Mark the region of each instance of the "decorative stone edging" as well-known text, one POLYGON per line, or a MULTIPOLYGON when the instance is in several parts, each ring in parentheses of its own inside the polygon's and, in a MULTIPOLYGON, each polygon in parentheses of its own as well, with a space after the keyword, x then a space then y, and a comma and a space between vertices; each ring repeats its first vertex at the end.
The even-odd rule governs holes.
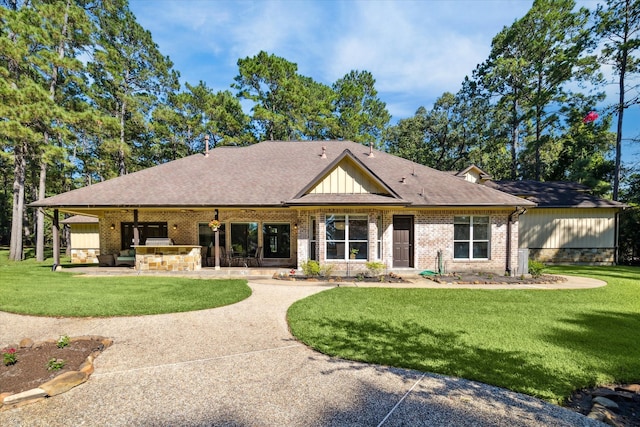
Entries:
MULTIPOLYGON (((80 384, 86 382, 95 369, 93 363, 96 357, 105 349, 112 345, 113 340, 99 336, 80 336, 78 337, 70 338, 70 342, 86 340, 98 341, 102 344, 103 348, 92 352, 81 365, 78 371, 68 371, 63 373, 48 381, 36 388, 15 394, 5 393, 0 393, 0 411, 6 410, 37 402, 45 398, 61 394, 80 384)), ((19 347, 25 348, 34 346, 33 341, 29 339, 23 339, 20 343, 19 347)), ((49 340, 36 345, 41 345, 47 342, 55 342, 55 340, 49 340)))
POLYGON ((587 416, 589 418, 597 420, 616 427, 624 425, 618 417, 618 410, 623 402, 638 402, 640 399, 640 384, 627 384, 614 389, 600 388, 592 391, 591 408, 587 416))

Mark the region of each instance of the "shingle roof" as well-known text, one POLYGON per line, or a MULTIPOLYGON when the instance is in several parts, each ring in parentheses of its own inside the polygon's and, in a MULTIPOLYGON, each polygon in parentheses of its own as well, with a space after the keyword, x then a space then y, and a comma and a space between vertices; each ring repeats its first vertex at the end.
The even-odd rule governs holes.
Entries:
POLYGON ((614 208, 622 208, 626 206, 625 204, 610 200, 603 199, 589 194, 590 188, 584 185, 572 182, 565 182, 555 181, 549 182, 527 181, 490 181, 485 183, 486 186, 492 187, 513 195, 526 198, 538 204, 538 207, 550 208, 554 207, 599 208, 605 207, 614 208))
POLYGON ((280 206, 288 204, 335 203, 348 198, 344 203, 413 205, 417 207, 460 206, 534 206, 531 203, 492 188, 467 182, 449 174, 373 149, 374 157, 369 157, 369 147, 349 141, 267 141, 246 147, 219 147, 211 150, 208 156, 197 154, 35 202, 29 206, 70 208, 115 207, 183 207, 216 206, 240 207, 257 206, 280 206), (298 193, 325 172, 331 163, 348 152, 375 178, 386 185, 394 193, 390 196, 370 195, 366 196, 302 195, 298 193), (326 158, 322 158, 322 146, 326 147, 326 158))
POLYGON ((82 215, 75 215, 60 221, 60 222, 64 224, 95 224, 99 223, 99 219, 97 217, 82 215))
POLYGON ((480 178, 485 179, 492 179, 491 175, 487 173, 477 166, 473 164, 472 164, 467 167, 459 171, 448 171, 446 172, 451 173, 458 176, 463 176, 469 172, 469 171, 474 170, 479 174, 480 178))

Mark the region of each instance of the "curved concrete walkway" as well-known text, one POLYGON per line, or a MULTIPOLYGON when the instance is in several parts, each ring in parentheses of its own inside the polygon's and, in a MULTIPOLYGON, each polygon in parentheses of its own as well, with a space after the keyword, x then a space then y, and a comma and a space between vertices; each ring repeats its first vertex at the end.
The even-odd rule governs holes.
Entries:
POLYGON ((322 285, 291 286, 251 282, 252 296, 242 302, 226 307, 187 313, 121 318, 42 318, 0 313, 0 346, 28 337, 38 341, 59 336, 98 335, 112 338, 115 343, 96 359, 96 370, 89 381, 61 395, 30 405, 0 413, 1 426, 310 426, 433 426, 437 425, 544 426, 588 426, 601 424, 573 412, 524 395, 470 381, 407 370, 340 360, 317 353, 296 341, 288 331, 285 315, 288 307, 295 301, 328 288, 322 285))

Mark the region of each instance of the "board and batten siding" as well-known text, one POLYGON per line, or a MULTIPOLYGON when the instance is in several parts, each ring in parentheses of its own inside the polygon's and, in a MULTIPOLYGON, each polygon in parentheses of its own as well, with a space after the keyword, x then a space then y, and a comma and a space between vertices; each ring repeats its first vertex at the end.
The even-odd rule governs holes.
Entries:
POLYGON ((100 255, 100 250, 99 223, 71 223, 70 227, 71 263, 98 263, 98 255, 100 255))
POLYGON ((99 240, 99 228, 97 223, 95 224, 72 224, 70 233, 71 243, 71 248, 75 248, 82 249, 91 248, 91 249, 100 247, 99 240))
POLYGON ((540 208, 528 210, 525 215, 519 216, 519 248, 610 248, 615 246, 615 216, 616 210, 612 209, 568 208, 540 208))
POLYGON ((380 193, 379 186, 357 166, 350 162, 343 162, 338 165, 313 188, 308 192, 311 194, 374 194, 380 193))

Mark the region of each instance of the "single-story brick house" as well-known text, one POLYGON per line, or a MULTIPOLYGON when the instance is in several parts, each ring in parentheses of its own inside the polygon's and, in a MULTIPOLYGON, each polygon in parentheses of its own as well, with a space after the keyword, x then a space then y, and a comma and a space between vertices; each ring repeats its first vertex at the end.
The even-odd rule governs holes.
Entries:
POLYGON ((306 260, 317 260, 321 265, 332 264, 336 271, 364 271, 366 261, 380 261, 390 269, 435 269, 440 264, 448 271, 471 271, 516 272, 519 214, 536 203, 489 187, 462 180, 455 176, 349 141, 266 141, 246 147, 220 147, 123 176, 47 198, 30 205, 69 214, 94 216, 99 219, 100 253, 118 255, 132 247, 136 249, 136 269, 165 269, 200 268, 200 262, 184 267, 160 259, 151 260, 152 266, 140 254, 162 254, 162 250, 143 248, 148 239, 169 238, 193 258, 207 250, 206 260, 212 257, 224 260, 228 254, 251 256, 260 248, 261 266, 299 268, 306 260), (209 223, 213 218, 221 221, 217 232, 210 230, 209 223))
POLYGON ((493 181, 491 176, 474 165, 455 174, 468 181, 478 183, 536 203, 536 208, 529 208, 525 214, 519 217, 518 248, 529 250, 529 258, 546 263, 564 264, 568 263, 597 264, 611 265, 617 263, 618 233, 618 213, 627 206, 622 203, 597 197, 590 193, 590 188, 578 183, 553 181, 549 182, 505 180, 493 181))

